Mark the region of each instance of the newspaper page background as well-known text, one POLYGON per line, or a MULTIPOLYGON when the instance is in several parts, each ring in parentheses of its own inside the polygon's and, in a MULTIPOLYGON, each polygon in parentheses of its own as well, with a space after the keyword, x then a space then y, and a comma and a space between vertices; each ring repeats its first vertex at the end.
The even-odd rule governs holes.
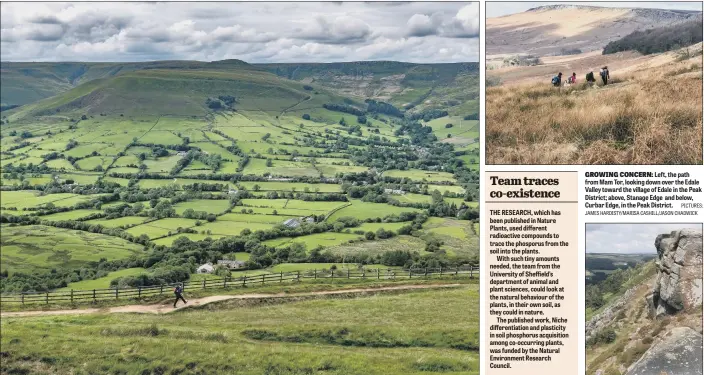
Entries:
MULTIPOLYGON (((588 223, 638 223, 701 224, 704 219, 702 207, 704 200, 704 194, 696 191, 704 182, 704 168, 700 165, 525 165, 487 165, 486 149, 483 144, 481 148, 481 179, 480 200, 482 208, 481 245, 482 246, 481 269, 481 303, 480 318, 481 334, 480 362, 481 373, 489 375, 497 374, 532 373, 533 368, 541 374, 586 374, 585 328, 586 324, 585 283, 586 272, 585 267, 586 254, 585 227, 588 223), (494 262, 490 261, 487 247, 491 215, 486 202, 493 199, 486 194, 493 189, 487 188, 490 183, 489 177, 506 172, 521 175, 515 171, 525 171, 524 175, 532 177, 537 171, 548 177, 557 172, 574 172, 577 184, 569 194, 577 197, 578 214, 574 223, 570 223, 564 227, 576 228, 575 241, 566 259, 577 258, 576 272, 563 282, 570 288, 569 293, 576 294, 577 308, 577 318, 570 323, 576 326, 577 339, 570 342, 570 347, 562 351, 559 363, 570 362, 574 364, 565 368, 554 363, 552 368, 528 365, 520 368, 520 372, 513 369, 491 369, 489 359, 489 305, 491 301, 488 291, 490 287, 489 264, 494 262), (639 207, 614 209, 605 206, 600 208, 586 208, 587 195, 600 195, 586 190, 587 187, 602 185, 587 185, 586 180, 600 180, 598 177, 587 177, 587 173, 610 172, 617 173, 648 172, 652 173, 653 178, 625 178, 630 179, 646 180, 667 179, 691 180, 689 185, 676 185, 685 189, 668 192, 651 192, 644 195, 662 197, 674 195, 692 196, 692 200, 656 201, 657 204, 672 203, 672 207, 658 206, 647 208, 639 207), (629 211, 627 215, 604 214, 609 211, 629 211), (662 214, 668 211, 689 211, 685 214, 662 214), (604 211, 595 215, 587 215, 587 211, 604 211)), ((486 140, 486 85, 481 87, 481 118, 480 139, 486 140)), ((480 59, 481 80, 486 81, 486 59, 480 59)), ((482 55, 486 54, 486 31, 480 35, 481 41, 482 55)), ((486 21, 486 7, 481 6, 481 19, 486 21)), ((631 202, 636 205, 645 201, 638 199, 631 199, 623 202, 631 202)), ((643 195, 630 192, 613 195, 643 195)), ((631 185, 630 189, 642 185, 631 185)))

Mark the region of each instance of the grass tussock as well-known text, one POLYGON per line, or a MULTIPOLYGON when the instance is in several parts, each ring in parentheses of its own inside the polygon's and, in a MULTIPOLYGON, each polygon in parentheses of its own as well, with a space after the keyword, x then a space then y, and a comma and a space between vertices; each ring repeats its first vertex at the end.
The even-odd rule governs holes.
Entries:
POLYGON ((486 124, 487 128, 486 149, 488 163, 493 164, 702 164, 702 80, 701 65, 683 62, 623 75, 615 73, 608 86, 598 85, 591 87, 584 83, 569 87, 556 88, 545 84, 487 88, 486 124))
POLYGON ((111 328, 101 329, 100 334, 104 336, 114 336, 121 337, 130 336, 153 337, 167 337, 191 340, 212 341, 224 343, 228 342, 227 336, 221 333, 216 333, 210 332, 206 333, 190 331, 176 330, 170 330, 159 328, 155 323, 148 326, 133 328, 129 327, 111 328))

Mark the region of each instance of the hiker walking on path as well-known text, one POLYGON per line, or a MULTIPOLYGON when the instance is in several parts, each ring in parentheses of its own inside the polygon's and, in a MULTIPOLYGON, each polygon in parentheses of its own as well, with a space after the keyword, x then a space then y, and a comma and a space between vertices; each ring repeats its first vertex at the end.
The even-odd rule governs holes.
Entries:
POLYGON ((577 81, 576 74, 577 73, 573 72, 572 76, 568 77, 568 83, 571 85, 576 84, 577 81))
POLYGON ((175 287, 174 292, 174 293, 176 297, 173 307, 176 308, 177 302, 181 299, 185 305, 187 302, 184 298, 182 294, 183 292, 183 288, 182 284, 179 284, 175 287))
POLYGON ((561 86, 561 82, 562 74, 560 71, 557 76, 553 77, 551 81, 554 87, 559 87, 561 86))
POLYGON ((609 77, 609 73, 607 65, 600 69, 600 75, 602 79, 604 85, 607 85, 609 77))

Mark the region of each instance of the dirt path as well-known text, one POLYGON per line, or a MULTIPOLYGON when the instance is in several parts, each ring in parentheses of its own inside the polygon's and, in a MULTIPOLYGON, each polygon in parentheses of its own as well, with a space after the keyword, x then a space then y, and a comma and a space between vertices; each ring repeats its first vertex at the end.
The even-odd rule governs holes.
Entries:
POLYGON ((426 289, 453 288, 464 284, 444 284, 442 285, 410 285, 374 288, 362 288, 300 293, 256 294, 228 295, 219 295, 187 300, 187 304, 179 303, 178 307, 174 308, 171 302, 161 304, 147 305, 128 305, 105 308, 73 309, 41 311, 25 311, 0 313, 0 317, 25 317, 59 315, 70 315, 100 313, 140 313, 163 314, 183 309, 187 307, 196 306, 202 306, 210 303, 234 299, 251 299, 274 298, 296 297, 318 295, 330 295, 384 291, 426 289))

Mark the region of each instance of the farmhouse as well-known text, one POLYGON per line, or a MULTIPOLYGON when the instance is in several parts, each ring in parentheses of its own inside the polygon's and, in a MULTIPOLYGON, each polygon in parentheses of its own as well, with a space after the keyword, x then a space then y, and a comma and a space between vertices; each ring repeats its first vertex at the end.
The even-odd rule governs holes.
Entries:
POLYGON ((177 156, 184 157, 187 155, 187 152, 183 151, 179 151, 177 154, 177 156))
POLYGON ((217 265, 223 266, 228 268, 231 269, 237 269, 241 268, 245 266, 245 262, 244 261, 236 260, 217 260, 217 265))
POLYGON ((282 224, 290 228, 295 228, 301 225, 299 220, 295 218, 292 218, 287 220, 282 224))
POLYGON ((383 191, 387 194, 400 195, 404 195, 405 193, 405 191, 397 189, 388 189, 388 188, 383 191))
POLYGON ((214 270, 212 263, 206 263, 197 268, 197 270, 196 272, 200 274, 205 273, 212 273, 214 270))
POLYGON ((229 189, 228 192, 228 194, 232 195, 237 193, 239 191, 236 189, 229 189))

